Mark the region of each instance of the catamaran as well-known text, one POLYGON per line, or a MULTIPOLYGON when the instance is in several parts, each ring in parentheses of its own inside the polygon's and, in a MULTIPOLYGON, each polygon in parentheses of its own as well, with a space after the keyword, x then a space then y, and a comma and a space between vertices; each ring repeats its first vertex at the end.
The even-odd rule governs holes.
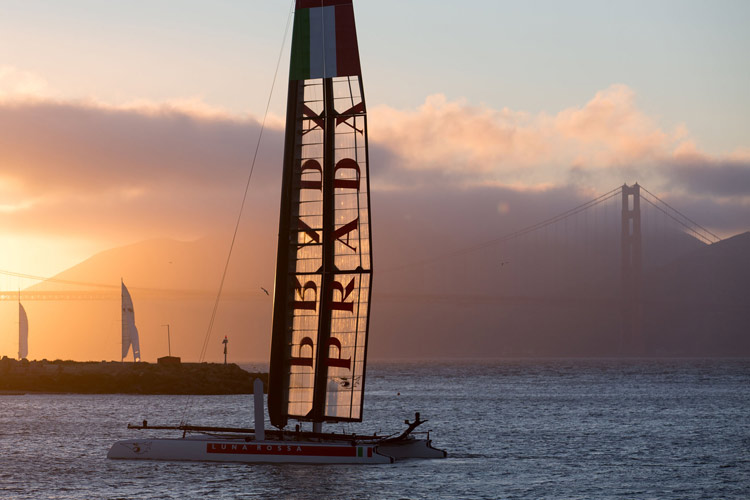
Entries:
POLYGON ((367 119, 352 0, 297 0, 293 30, 287 108, 268 394, 268 417, 274 429, 265 430, 262 382, 255 380, 255 427, 251 429, 218 427, 130 425, 132 429, 180 429, 183 437, 170 439, 138 439, 115 442, 108 454, 109 458, 290 463, 387 463, 406 458, 444 458, 447 452, 432 447, 429 432, 419 433, 414 430, 425 422, 418 413, 403 432, 386 436, 323 432, 323 423, 362 422, 362 416, 372 280, 372 269, 367 119), (288 427, 289 419, 299 422, 292 431, 288 427), (313 427, 303 432, 301 425, 313 427))

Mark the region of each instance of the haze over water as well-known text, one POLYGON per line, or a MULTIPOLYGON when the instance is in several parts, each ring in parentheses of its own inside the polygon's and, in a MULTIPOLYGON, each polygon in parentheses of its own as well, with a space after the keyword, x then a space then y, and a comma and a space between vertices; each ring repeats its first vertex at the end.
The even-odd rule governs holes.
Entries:
MULTIPOLYGON (((177 423, 186 407, 184 397, 48 395, 2 396, 0 418, 0 497, 10 499, 163 498, 394 499, 511 499, 572 498, 746 499, 750 494, 750 360, 505 360, 493 362, 432 362, 370 365, 364 423, 350 428, 359 431, 396 431, 419 410, 436 445, 449 451, 447 460, 414 461, 385 466, 298 466, 112 461, 105 458, 109 446, 117 439, 138 436, 125 428, 126 422, 177 423)), ((191 424, 249 425, 252 414, 251 396, 192 397, 191 424)))

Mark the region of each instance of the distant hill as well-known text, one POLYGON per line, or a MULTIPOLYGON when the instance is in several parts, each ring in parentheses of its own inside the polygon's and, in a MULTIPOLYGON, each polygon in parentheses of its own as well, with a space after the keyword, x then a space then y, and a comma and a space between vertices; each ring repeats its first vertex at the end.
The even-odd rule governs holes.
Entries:
POLYGON ((750 355, 750 232, 746 232, 692 252, 664 266, 646 277, 644 296, 646 300, 644 322, 646 337, 651 339, 650 350, 655 353, 697 355, 750 355))
MULTIPOLYGON (((145 360, 153 361, 168 353, 167 323, 170 327, 172 353, 186 360, 198 360, 206 336, 226 259, 228 243, 218 238, 205 238, 197 241, 183 242, 166 239, 154 239, 102 252, 44 282, 29 288, 24 294, 47 291, 68 292, 77 300, 27 301, 25 305, 29 318, 30 355, 35 358, 47 357, 79 360, 120 359, 121 330, 120 279, 124 281, 133 298, 136 322, 140 335, 141 352, 145 360), (91 295, 80 298, 81 290, 87 290, 91 295)), ((207 361, 220 361, 224 355, 221 341, 226 334, 229 338, 229 359, 239 361, 266 359, 270 328, 271 298, 260 288, 272 289, 273 271, 260 263, 269 261, 266 254, 261 258, 247 258, 252 252, 269 251, 248 248, 248 244, 239 242, 232 259, 207 350, 207 361)))
MULTIPOLYGON (((110 249, 99 253, 53 277, 53 281, 40 283, 29 290, 58 290, 62 288, 56 280, 86 283, 80 286, 65 284, 64 288, 70 290, 91 289, 91 284, 109 285, 119 294, 120 279, 123 279, 128 287, 134 289, 139 288, 153 292, 162 291, 166 294, 169 290, 215 295, 221 276, 226 257, 226 252, 218 238, 205 238, 188 242, 162 238, 148 240, 125 246, 110 249)), ((231 274, 227 283, 229 287, 236 291, 248 285, 242 281, 251 273, 258 272, 251 265, 252 261, 235 258, 232 262, 231 274)))

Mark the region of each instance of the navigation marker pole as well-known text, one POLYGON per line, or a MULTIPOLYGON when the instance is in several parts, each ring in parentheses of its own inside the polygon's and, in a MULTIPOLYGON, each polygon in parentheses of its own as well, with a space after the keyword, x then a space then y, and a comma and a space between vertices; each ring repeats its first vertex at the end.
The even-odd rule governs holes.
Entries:
POLYGON ((222 342, 224 346, 223 352, 224 354, 224 365, 227 365, 227 349, 228 339, 226 335, 223 341, 222 342))

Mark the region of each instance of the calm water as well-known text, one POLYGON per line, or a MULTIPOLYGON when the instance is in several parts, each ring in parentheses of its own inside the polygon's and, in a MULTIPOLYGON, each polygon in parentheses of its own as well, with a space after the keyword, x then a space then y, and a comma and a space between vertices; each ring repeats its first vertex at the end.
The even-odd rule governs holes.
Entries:
MULTIPOLYGON (((489 499, 596 498, 647 499, 750 498, 750 360, 581 361, 577 360, 466 363, 373 364, 369 370, 365 423, 346 430, 369 431, 397 430, 418 409, 429 422, 435 444, 451 453, 447 460, 415 461, 383 466, 298 466, 112 461, 105 458, 109 446, 115 440, 139 435, 125 428, 125 422, 176 423, 186 408, 186 397, 49 395, 0 396, 0 499, 272 498, 277 499, 489 499)), ((252 407, 251 397, 215 396, 191 398, 191 424, 251 425, 252 407)))

